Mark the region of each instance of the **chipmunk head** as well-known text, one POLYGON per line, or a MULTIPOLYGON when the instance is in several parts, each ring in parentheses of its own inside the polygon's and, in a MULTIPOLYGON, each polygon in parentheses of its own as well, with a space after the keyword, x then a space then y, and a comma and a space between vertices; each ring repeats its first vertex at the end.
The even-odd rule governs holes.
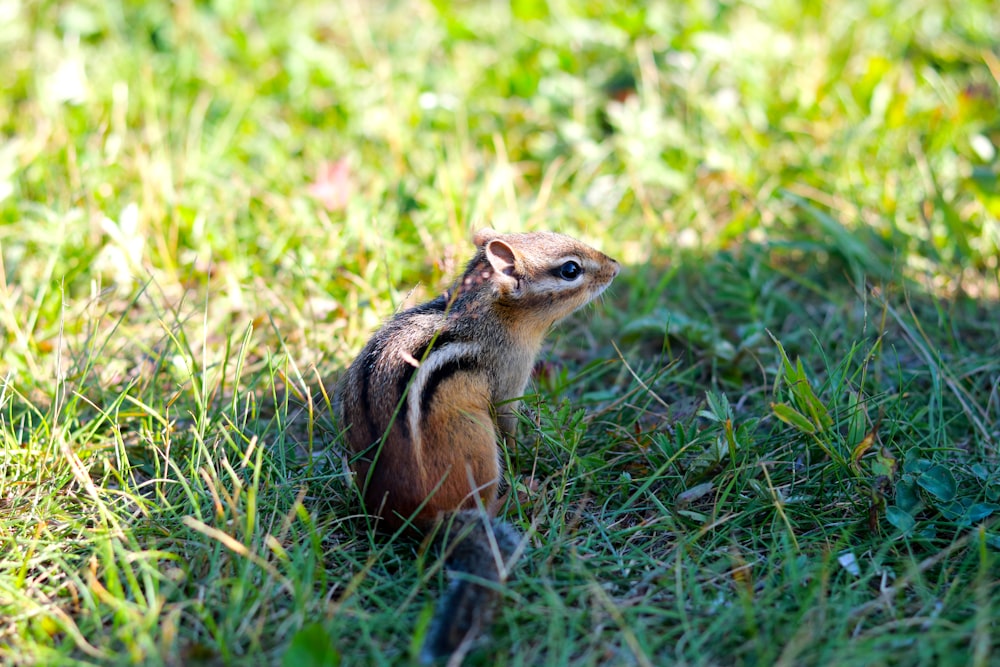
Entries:
POLYGON ((477 270, 494 286, 498 306, 514 311, 524 325, 544 329, 586 304, 602 293, 621 269, 617 261, 587 245, 561 234, 547 232, 502 234, 490 229, 478 231, 474 238, 478 251, 467 273, 477 270))

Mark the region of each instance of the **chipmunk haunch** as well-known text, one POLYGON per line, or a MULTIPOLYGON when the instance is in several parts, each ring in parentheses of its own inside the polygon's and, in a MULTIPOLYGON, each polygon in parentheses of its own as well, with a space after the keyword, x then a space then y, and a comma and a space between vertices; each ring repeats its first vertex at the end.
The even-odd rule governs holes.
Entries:
POLYGON ((451 287, 433 300, 396 314, 373 336, 339 381, 335 403, 367 514, 378 517, 381 530, 392 530, 405 526, 420 533, 444 526, 437 538, 449 570, 475 575, 454 580, 441 602, 421 652, 423 662, 432 662, 461 652, 488 625, 499 597, 496 587, 481 582, 502 583, 519 542, 517 531, 495 517, 503 458, 501 447, 514 437, 516 400, 523 395, 545 334, 553 324, 600 295, 619 272, 619 262, 567 236, 553 233, 500 234, 484 229, 475 236, 476 253, 451 287))
POLYGON ((620 270, 617 260, 565 235, 547 232, 503 234, 487 229, 475 235, 476 252, 461 276, 443 294, 430 301, 396 314, 374 335, 343 376, 337 389, 340 417, 367 513, 381 518, 386 528, 394 529, 411 520, 419 530, 428 527, 441 513, 477 507, 477 498, 492 510, 502 472, 499 445, 514 434, 516 399, 523 394, 543 339, 550 326, 600 295, 620 270))

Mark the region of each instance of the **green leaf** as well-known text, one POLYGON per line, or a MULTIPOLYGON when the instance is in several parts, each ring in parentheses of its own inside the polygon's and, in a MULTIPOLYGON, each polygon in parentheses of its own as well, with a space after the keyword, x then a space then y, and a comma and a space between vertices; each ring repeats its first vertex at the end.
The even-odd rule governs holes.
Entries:
POLYGON ((767 331, 768 335, 777 346, 782 362, 785 381, 790 384, 794 382, 796 378, 795 370, 790 361, 780 341, 769 331, 767 331))
POLYGON ((876 452, 876 457, 871 466, 873 473, 877 475, 884 475, 891 481, 895 479, 898 468, 898 461, 888 447, 882 445, 876 452))
POLYGON ((886 518, 888 522, 902 532, 907 533, 911 531, 916 525, 916 521, 910 514, 896 506, 891 506, 886 509, 886 518))
POLYGON ((898 507, 904 511, 908 512, 912 512, 920 505, 921 501, 919 493, 913 481, 901 481, 897 486, 895 500, 898 507))
POLYGON ((990 473, 986 466, 980 463, 977 463, 971 466, 971 471, 976 477, 982 481, 986 481, 989 477, 990 473))
POLYGON ((801 413, 791 406, 785 403, 772 403, 771 406, 776 417, 780 420, 805 433, 814 434, 816 430, 812 423, 801 413))
POLYGON ((967 507, 966 499, 960 499, 950 502, 944 503, 938 508, 942 516, 951 521, 958 521, 960 525, 968 525, 968 523, 962 520, 966 513, 967 507))
POLYGON ((957 490, 957 483, 951 471, 943 465, 935 464, 922 473, 917 479, 917 484, 926 491, 940 500, 944 502, 951 502, 955 498, 957 490))
POLYGON ((282 659, 282 667, 337 667, 341 662, 341 656, 334 645, 328 632, 319 623, 313 623, 305 626, 297 632, 291 641, 282 659))
POLYGON ((707 523, 709 519, 709 516, 703 513, 693 511, 689 510, 678 510, 677 514, 684 517, 688 518, 696 522, 701 523, 707 523))
POLYGON ((966 510, 966 517, 970 523, 977 523, 983 520, 1000 510, 1000 506, 990 503, 975 503, 966 510))
POLYGON ((832 420, 826 407, 816 395, 812 388, 800 357, 793 365, 780 341, 768 330, 768 334, 777 347, 781 358, 783 373, 783 378, 795 405, 798 410, 807 413, 811 417, 809 433, 822 431, 832 426, 832 420))
POLYGON ((726 394, 706 391, 706 400, 709 406, 713 421, 722 422, 733 417, 733 413, 726 394))
POLYGON ((800 409, 808 412, 812 418, 812 422, 820 432, 833 424, 826 407, 816 395, 809 381, 800 357, 796 362, 796 377, 794 383, 790 382, 790 390, 797 405, 800 409))
POLYGON ((912 474, 917 473, 922 473, 934 466, 932 462, 921 458, 908 455, 903 466, 904 473, 908 473, 912 474))

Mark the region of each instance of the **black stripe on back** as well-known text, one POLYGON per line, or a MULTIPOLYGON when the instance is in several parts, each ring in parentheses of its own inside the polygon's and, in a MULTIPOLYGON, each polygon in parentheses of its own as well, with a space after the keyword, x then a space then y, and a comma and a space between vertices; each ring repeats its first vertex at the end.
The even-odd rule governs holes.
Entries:
POLYGON ((373 418, 373 407, 370 401, 371 387, 370 388, 371 380, 378 358, 378 352, 373 346, 364 356, 360 364, 361 376, 360 381, 361 386, 360 403, 364 414, 367 439, 372 442, 381 435, 378 431, 378 427, 373 418))
POLYGON ((414 308, 413 310, 420 312, 446 312, 451 304, 448 294, 448 292, 437 297, 414 308))
POLYGON ((420 399, 420 412, 422 420, 426 419, 435 394, 440 384, 457 372, 470 372, 478 369, 478 360, 472 355, 456 357, 436 368, 424 384, 423 393, 420 399))

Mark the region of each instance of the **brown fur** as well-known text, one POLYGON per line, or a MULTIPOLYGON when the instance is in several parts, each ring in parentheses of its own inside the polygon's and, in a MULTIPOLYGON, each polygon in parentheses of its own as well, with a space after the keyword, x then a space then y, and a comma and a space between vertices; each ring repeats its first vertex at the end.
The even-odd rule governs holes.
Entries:
MULTIPOLYGON (((619 272, 617 261, 564 235, 546 233, 502 235, 486 229, 476 235, 477 252, 451 288, 438 298, 395 315, 371 339, 340 380, 335 401, 367 512, 380 519, 381 528, 392 530, 406 526, 423 533, 445 518, 472 528, 465 540, 445 540, 449 567, 495 583, 502 579, 496 563, 506 561, 516 549, 516 530, 498 521, 490 522, 500 552, 494 556, 485 542, 488 532, 475 508, 484 506, 489 516, 495 515, 502 472, 502 446, 514 437, 516 400, 523 394, 546 331, 555 323, 601 293, 619 272), (562 270, 572 261, 583 271, 572 278, 562 270)), ((449 654, 489 620, 497 591, 460 579, 445 598, 424 652, 431 659, 449 654)))
POLYGON ((441 513, 476 506, 476 495, 487 507, 494 503, 501 473, 498 443, 514 434, 514 400, 523 393, 545 333, 555 322, 592 299, 617 275, 618 262, 563 235, 545 233, 502 235, 487 229, 476 235, 477 252, 453 287, 435 300, 397 314, 378 331, 342 378, 337 392, 342 420, 367 511, 382 518, 388 528, 396 528, 411 518, 424 529, 441 513), (427 414, 415 434, 409 421, 409 393, 422 365, 432 363, 463 345, 471 351, 443 371, 452 370, 448 377, 438 378, 427 414), (552 277, 549 272, 568 256, 585 268, 585 276, 573 283, 552 277))

